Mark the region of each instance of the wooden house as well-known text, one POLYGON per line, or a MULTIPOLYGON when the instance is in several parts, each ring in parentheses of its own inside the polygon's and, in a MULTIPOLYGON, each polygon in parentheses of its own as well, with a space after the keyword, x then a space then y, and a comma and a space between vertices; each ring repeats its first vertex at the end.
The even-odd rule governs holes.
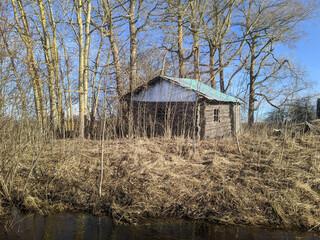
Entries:
POLYGON ((145 84, 135 89, 132 93, 128 93, 123 99, 128 102, 127 106, 131 105, 133 119, 132 121, 134 134, 151 136, 168 135, 181 135, 206 139, 217 138, 234 134, 239 133, 241 125, 240 108, 240 100, 236 98, 222 93, 198 81, 191 79, 159 76, 152 79, 145 84))

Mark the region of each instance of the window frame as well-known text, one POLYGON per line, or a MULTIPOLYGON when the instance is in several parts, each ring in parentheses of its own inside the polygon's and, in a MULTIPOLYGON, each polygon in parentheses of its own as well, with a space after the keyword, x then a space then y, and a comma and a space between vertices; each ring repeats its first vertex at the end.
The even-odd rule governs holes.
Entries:
POLYGON ((219 108, 215 108, 213 111, 213 121, 216 122, 220 122, 220 109, 219 108))

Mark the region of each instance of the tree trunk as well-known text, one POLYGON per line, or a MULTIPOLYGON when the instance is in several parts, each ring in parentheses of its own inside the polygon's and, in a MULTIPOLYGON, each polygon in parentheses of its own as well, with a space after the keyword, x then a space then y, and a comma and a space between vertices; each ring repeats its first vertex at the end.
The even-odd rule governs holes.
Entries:
POLYGON ((129 116, 129 136, 132 137, 133 135, 133 107, 132 92, 136 86, 137 82, 137 64, 136 59, 137 49, 137 45, 136 34, 137 36, 135 21, 135 8, 137 0, 131 0, 130 2, 129 17, 130 15, 129 20, 130 42, 130 69, 129 86, 131 95, 130 99, 129 116))
POLYGON ((195 80, 200 81, 200 66, 199 68, 200 61, 199 57, 200 53, 199 42, 199 32, 197 26, 196 27, 194 23, 192 27, 193 31, 193 49, 194 67, 194 79, 197 79, 195 80))
POLYGON ((223 93, 225 93, 225 89, 224 76, 224 71, 223 67, 224 69, 223 62, 223 53, 222 46, 220 43, 218 47, 219 61, 219 69, 220 73, 219 71, 220 85, 220 91, 223 93))
POLYGON ((84 72, 85 62, 84 57, 85 59, 83 43, 84 45, 84 39, 83 35, 84 33, 83 29, 82 16, 82 4, 83 6, 82 0, 77 0, 76 5, 76 10, 78 26, 79 30, 78 29, 78 34, 79 56, 79 73, 78 71, 79 79, 79 136, 80 138, 84 138, 85 134, 85 95, 84 87, 85 89, 84 82, 84 72))
POLYGON ((46 125, 46 112, 43 95, 42 84, 39 73, 39 70, 35 60, 34 51, 30 33, 29 31, 29 27, 26 15, 22 6, 21 0, 10 0, 13 8, 15 21, 17 26, 16 28, 21 38, 22 39, 27 50, 27 57, 26 61, 30 78, 32 83, 34 96, 35 107, 38 121, 39 124, 43 129, 46 125), (20 17, 18 19, 17 6, 18 6, 20 17), (23 26, 20 25, 20 18, 21 20, 23 26))
POLYGON ((61 134, 64 130, 64 123, 65 125, 64 112, 62 102, 62 93, 61 88, 60 81, 62 81, 59 69, 60 64, 59 60, 58 49, 56 31, 56 26, 52 8, 51 0, 48 0, 49 10, 50 21, 52 32, 52 37, 51 52, 53 68, 54 68, 55 86, 56 95, 57 103, 58 117, 60 121, 59 125, 61 134))
POLYGON ((130 42, 130 91, 131 91, 136 87, 137 81, 137 64, 136 60, 137 54, 137 38, 136 40, 137 34, 136 30, 135 17, 135 11, 136 1, 138 0, 132 0, 130 1, 129 20, 130 42))
MULTIPOLYGON (((92 93, 91 111, 90 116, 90 126, 89 131, 92 138, 94 137, 94 131, 95 121, 98 103, 101 86, 102 79, 105 78, 103 77, 109 75, 104 73, 110 68, 104 68, 106 69, 100 77, 97 91, 95 89, 97 75, 100 58, 101 51, 103 44, 103 37, 102 37, 97 54, 95 62, 94 75, 93 74, 92 93)), ((109 61, 109 52, 106 63, 107 65, 109 61)))
POLYGON ((74 126, 73 109, 72 96, 71 92, 71 88, 70 71, 70 67, 68 62, 67 65, 67 71, 68 87, 68 99, 69 113, 70 111, 69 116, 70 116, 69 123, 70 128, 69 129, 70 132, 74 132, 74 126))
POLYGON ((214 45, 210 43, 209 42, 210 56, 210 67, 209 65, 210 79, 211 87, 214 89, 216 89, 216 79, 215 68, 214 70, 215 66, 215 55, 216 49, 214 45))
POLYGON ((184 54, 183 41, 183 23, 181 11, 182 11, 182 7, 181 0, 179 0, 178 11, 177 19, 178 25, 178 48, 179 66, 179 76, 180 78, 184 78, 186 77, 185 62, 184 54))
POLYGON ((68 83, 68 90, 65 92, 68 92, 68 97, 66 101, 67 107, 67 111, 69 112, 67 120, 68 122, 68 129, 69 133, 73 133, 74 129, 74 125, 73 110, 72 98, 71 89, 70 69, 69 57, 67 53, 67 50, 65 44, 64 45, 62 40, 62 45, 64 50, 64 54, 66 69, 66 75, 68 83))
POLYGON ((85 126, 87 126, 88 122, 88 111, 87 107, 88 101, 88 93, 89 73, 89 64, 90 44, 91 40, 90 31, 91 11, 91 7, 92 5, 91 0, 86 0, 87 5, 86 14, 87 14, 86 18, 85 29, 85 37, 84 56, 84 74, 83 78, 84 84, 84 118, 85 126))
POLYGON ((40 11, 40 20, 42 28, 42 35, 43 41, 42 45, 46 63, 48 75, 48 87, 49 91, 50 113, 50 126, 53 131, 57 131, 59 127, 59 122, 55 96, 56 96, 54 81, 54 69, 52 60, 50 52, 50 37, 47 28, 46 21, 45 12, 42 0, 38 0, 38 4, 40 11))
POLYGON ((112 12, 111 10, 110 1, 108 0, 100 0, 102 1, 102 5, 106 19, 106 23, 108 30, 108 34, 107 34, 110 44, 112 54, 113 58, 113 62, 116 79, 116 90, 119 97, 121 97, 124 93, 124 89, 122 73, 119 52, 118 48, 114 31, 113 20, 112 12))
POLYGON ((253 41, 253 45, 250 50, 251 54, 250 65, 250 73, 249 94, 249 98, 248 117, 248 122, 249 126, 252 126, 254 122, 255 101, 255 82, 256 78, 255 73, 255 60, 256 62, 255 49, 254 43, 253 41))

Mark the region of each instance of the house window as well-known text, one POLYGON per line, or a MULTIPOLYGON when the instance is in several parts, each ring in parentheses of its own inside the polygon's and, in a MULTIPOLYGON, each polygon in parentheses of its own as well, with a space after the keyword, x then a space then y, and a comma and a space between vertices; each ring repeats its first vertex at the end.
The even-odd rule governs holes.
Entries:
POLYGON ((218 109, 214 109, 214 122, 219 122, 219 114, 220 110, 218 109))

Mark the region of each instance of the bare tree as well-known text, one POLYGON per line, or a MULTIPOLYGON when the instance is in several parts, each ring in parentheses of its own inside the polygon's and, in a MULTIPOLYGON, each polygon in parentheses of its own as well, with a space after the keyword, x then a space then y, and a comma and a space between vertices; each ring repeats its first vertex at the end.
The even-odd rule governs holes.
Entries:
POLYGON ((199 38, 201 23, 202 20, 205 12, 207 1, 205 0, 198 0, 194 1, 189 1, 189 6, 190 10, 188 12, 188 19, 190 23, 190 29, 193 39, 193 46, 192 50, 193 56, 193 63, 194 71, 193 75, 196 80, 200 81, 200 51, 199 38))
POLYGON ((192 52, 189 56, 185 57, 184 45, 184 41, 185 33, 184 29, 186 24, 187 13, 188 7, 188 3, 185 3, 181 0, 176 0, 174 1, 166 1, 166 2, 168 6, 168 12, 166 17, 165 15, 165 21, 172 23, 172 22, 176 23, 177 31, 177 36, 175 33, 176 39, 177 41, 172 44, 173 46, 169 49, 167 49, 171 52, 173 52, 177 53, 179 62, 179 67, 178 65, 179 73, 179 77, 184 78, 187 76, 185 64, 188 59, 192 57, 192 52), (175 50, 175 46, 177 43, 177 50, 175 50))
MULTIPOLYGON (((89 131, 92 136, 93 136, 94 126, 96 119, 96 115, 98 106, 101 87, 102 80, 108 77, 108 72, 106 71, 110 68, 108 67, 104 67, 103 71, 98 75, 98 69, 100 64, 101 58, 100 59, 102 49, 104 42, 104 35, 102 35, 96 57, 94 63, 92 81, 92 92, 91 97, 92 95, 91 104, 90 123, 90 127, 89 131), (96 83, 98 80, 98 85, 96 88, 96 83), (97 79, 98 77, 99 75, 99 79, 97 79)), ((107 66, 110 58, 110 55, 108 51, 108 55, 106 60, 107 66)))
POLYGON ((45 60, 47 68, 48 78, 49 93, 50 107, 50 124, 54 131, 55 131, 60 128, 59 123, 59 119, 57 107, 56 102, 56 94, 54 78, 54 66, 52 57, 51 53, 52 53, 50 34, 47 27, 47 21, 45 13, 44 5, 42 0, 38 0, 37 4, 38 4, 39 9, 40 13, 39 14, 39 18, 42 29, 42 35, 40 31, 39 34, 40 34, 42 41, 42 46, 45 60))
POLYGON ((29 22, 23 6, 21 0, 11 0, 11 4, 13 9, 15 21, 16 29, 18 33, 24 44, 27 51, 27 57, 25 61, 28 67, 28 73, 30 77, 32 83, 34 96, 35 106, 38 122, 42 127, 46 126, 46 110, 44 100, 43 89, 39 71, 35 57, 35 53, 32 40, 31 35, 29 28, 29 22))
POLYGON ((278 57, 275 51, 276 47, 281 43, 294 43, 301 36, 298 31, 298 24, 303 21, 311 17, 314 10, 315 1, 306 1, 304 2, 287 0, 277 1, 250 0, 242 6, 241 10, 245 19, 243 27, 243 31, 249 33, 246 43, 247 47, 247 57, 245 58, 246 68, 249 74, 249 93, 248 122, 251 126, 254 121, 255 102, 257 101, 257 96, 263 97, 268 103, 273 104, 264 92, 257 93, 257 87, 262 86, 275 79, 284 79, 278 76, 285 68, 290 71, 294 71, 289 60, 278 57))
MULTIPOLYGON (((245 0, 227 0, 221 1, 213 0, 209 2, 206 12, 203 16, 202 20, 203 38, 207 41, 209 49, 209 71, 210 79, 206 82, 210 82, 211 87, 216 88, 216 78, 219 74, 219 79, 220 91, 224 93, 230 88, 233 79, 236 74, 242 70, 243 66, 241 65, 237 68, 233 70, 233 73, 227 81, 225 78, 225 70, 241 52, 245 42, 248 32, 239 32, 238 30, 239 26, 237 12, 238 7, 244 4, 245 0), (216 56, 218 59, 216 62, 216 56)), ((251 29, 250 25, 247 29, 251 29)), ((257 20, 256 18, 253 22, 257 20)))
POLYGON ((91 10, 91 0, 84 2, 81 0, 74 0, 74 2, 77 18, 77 23, 78 31, 76 32, 79 50, 79 137, 84 139, 85 133, 85 123, 87 119, 87 107, 88 85, 88 81, 89 77, 88 73, 89 51, 90 44, 91 38, 90 34, 91 10), (86 8, 85 30, 83 27, 83 21, 82 19, 85 6, 86 8))
MULTIPOLYGON (((4 12, 1 5, 0 6, 1 19, 5 19, 5 21, 1 21, 0 26, 0 35, 2 42, 0 46, 3 52, 1 52, 1 62, 2 64, 5 58, 9 58, 9 69, 1 68, 1 73, 6 72, 10 74, 12 70, 19 94, 17 94, 20 99, 22 110, 22 115, 23 119, 26 119, 28 115, 27 110, 27 105, 26 95, 23 86, 21 82, 21 77, 19 73, 19 69, 16 63, 16 58, 17 50, 10 46, 10 40, 13 40, 9 33, 14 32, 13 27, 8 24, 9 20, 7 15, 4 12)), ((4 86, 6 82, 3 82, 5 78, 2 75, 1 87, 1 93, 0 113, 4 105, 5 97, 3 91, 5 90, 4 86)))
POLYGON ((125 88, 124 90, 123 76, 121 68, 121 65, 119 53, 118 46, 115 34, 115 28, 114 24, 113 13, 112 15, 113 8, 110 3, 110 0, 101 0, 102 7, 104 15, 104 18, 105 24, 107 28, 107 36, 109 40, 113 59, 113 63, 116 79, 116 87, 118 96, 120 97, 123 95, 125 88))
MULTIPOLYGON (((129 81, 129 92, 132 93, 132 90, 137 87, 138 83, 137 74, 137 68, 138 34, 148 29, 153 24, 154 20, 152 20, 152 13, 156 10, 158 5, 157 1, 150 1, 146 2, 135 0, 130 0, 126 2, 122 0, 118 0, 118 2, 121 6, 125 14, 126 15, 122 16, 128 20, 129 33, 130 49, 130 58, 129 81)), ((133 124, 133 109, 132 100, 131 98, 129 109, 129 136, 132 136, 133 132, 132 126, 133 124)))
MULTIPOLYGON (((65 73, 67 80, 68 89, 64 89, 66 101, 68 118, 67 120, 68 124, 68 131, 71 132, 69 133, 74 132, 74 127, 73 108, 72 96, 71 77, 70 78, 71 71, 70 67, 71 69, 70 57, 67 52, 67 50, 63 40, 61 38, 61 42, 64 52, 63 50, 64 56, 64 61, 66 69, 65 68, 65 73), (67 95, 68 93, 68 97, 67 95)), ((62 67, 60 64, 60 68, 62 67)), ((61 71, 62 73, 62 68, 61 71)))
POLYGON ((54 17, 52 4, 51 0, 47 0, 48 5, 48 9, 49 21, 52 33, 51 53, 52 57, 52 63, 54 70, 55 82, 55 86, 57 103, 58 117, 60 121, 60 130, 63 131, 65 122, 64 116, 64 112, 62 100, 62 93, 61 89, 60 82, 62 82, 62 78, 60 72, 60 63, 58 49, 57 36, 57 32, 56 21, 54 17))

